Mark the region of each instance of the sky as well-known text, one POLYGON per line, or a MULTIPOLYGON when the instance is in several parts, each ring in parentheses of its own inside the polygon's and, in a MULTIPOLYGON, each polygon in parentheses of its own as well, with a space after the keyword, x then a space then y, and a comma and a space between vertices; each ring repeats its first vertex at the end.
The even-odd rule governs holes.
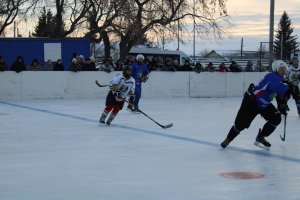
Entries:
MULTIPOLYGON (((227 27, 229 34, 223 35, 223 40, 214 41, 210 39, 205 41, 196 40, 195 45, 196 43, 195 53, 197 54, 202 52, 205 50, 241 50, 241 41, 243 37, 243 50, 254 51, 258 50, 260 46, 260 42, 268 42, 269 40, 270 0, 253 0, 249 1, 235 0, 227 0, 227 10, 230 17, 231 23, 230 27, 227 27)), ((279 21, 284 11, 287 12, 294 28, 294 35, 300 35, 300 0, 285 0, 275 1, 274 31, 276 31, 278 26, 279 21)), ((186 44, 180 44, 180 49, 188 54, 193 54, 193 42, 191 38, 186 44)), ((178 42, 174 42, 166 45, 166 48, 171 49, 177 49, 178 42)), ((267 44, 265 48, 268 48, 267 44)))
MULTIPOLYGON (((237 0, 227 0, 227 11, 230 18, 231 24, 226 27, 228 33, 222 36, 223 40, 215 40, 211 38, 205 40, 196 38, 195 44, 195 55, 200 54, 205 51, 216 50, 232 50, 236 51, 241 49, 241 41, 243 37, 243 51, 255 51, 259 50, 260 42, 265 42, 269 41, 270 0, 253 0, 249 1, 237 0)), ((276 31, 278 26, 279 21, 284 11, 286 11, 291 19, 295 35, 300 35, 300 4, 299 0, 275 0, 274 32, 276 31)), ((183 51, 189 55, 193 54, 193 38, 188 38, 184 40, 184 43, 179 43, 179 49, 183 51)), ((34 25, 30 25, 27 23, 19 28, 23 36, 27 36, 34 28, 34 25)), ((177 39, 165 45, 165 49, 176 50, 178 46, 177 39)), ((268 46, 266 42, 265 47, 267 50, 268 46)))

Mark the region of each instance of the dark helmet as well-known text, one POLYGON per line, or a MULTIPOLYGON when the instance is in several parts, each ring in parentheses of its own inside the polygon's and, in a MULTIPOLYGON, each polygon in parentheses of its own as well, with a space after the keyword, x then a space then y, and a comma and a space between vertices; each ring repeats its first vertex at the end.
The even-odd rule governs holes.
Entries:
POLYGON ((128 72, 129 69, 132 73, 132 67, 128 65, 125 65, 123 68, 123 76, 128 79, 131 77, 131 72, 129 75, 128 72))

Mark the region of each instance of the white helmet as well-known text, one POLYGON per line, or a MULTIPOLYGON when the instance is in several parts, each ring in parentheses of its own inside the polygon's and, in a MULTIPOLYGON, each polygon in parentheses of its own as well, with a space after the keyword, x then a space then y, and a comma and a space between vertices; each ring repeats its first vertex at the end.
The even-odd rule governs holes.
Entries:
POLYGON ((140 58, 141 59, 144 60, 144 56, 142 54, 138 54, 136 57, 137 62, 140 58))
POLYGON ((285 68, 286 71, 288 68, 287 64, 283 61, 281 60, 277 60, 273 62, 272 65, 272 70, 277 72, 280 68, 285 68))

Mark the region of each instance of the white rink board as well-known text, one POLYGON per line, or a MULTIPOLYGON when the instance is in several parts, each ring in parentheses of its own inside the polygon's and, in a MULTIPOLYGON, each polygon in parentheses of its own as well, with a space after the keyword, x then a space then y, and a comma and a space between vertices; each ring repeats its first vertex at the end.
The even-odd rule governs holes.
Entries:
POLYGON ((142 96, 149 97, 188 97, 189 95, 189 77, 190 73, 188 72, 151 72, 148 81, 144 84, 142 86, 142 96))
POLYGON ((244 92, 244 87, 245 83, 244 79, 244 75, 248 73, 226 73, 226 97, 235 97, 242 96, 244 92))
POLYGON ((69 72, 67 78, 67 91, 68 99, 85 98, 93 98, 101 96, 102 97, 106 96, 107 92, 109 88, 108 87, 104 87, 100 88, 95 84, 95 80, 96 80, 100 81, 98 82, 104 84, 109 84, 109 83, 112 78, 116 73, 112 73, 92 72, 79 72, 75 73, 73 72, 69 72))
MULTIPOLYGON (((62 72, 32 72, 28 71, 17 73, 10 71, 0 73, 0 100, 42 99, 61 99, 94 98, 105 97, 108 91, 108 87, 98 88, 94 81, 98 80, 100 84, 109 84, 110 81, 116 74, 123 73, 119 71, 110 73, 102 72, 79 72, 75 73, 66 71, 62 72)), ((251 82, 256 83, 266 74, 265 72, 243 73, 236 73, 204 72, 200 73, 190 72, 151 72, 150 77, 146 83, 142 85, 142 97, 233 97, 242 96, 244 92, 248 87, 251 82)))
POLYGON ((0 72, 0 100, 7 99, 21 99, 22 91, 22 73, 19 73, 6 71, 4 72, 0 72))
POLYGON ((226 91, 226 74, 224 73, 215 73, 207 72, 205 73, 191 73, 190 76, 190 97, 225 97, 226 91))
POLYGON ((41 71, 42 72, 37 72, 33 71, 35 72, 26 73, 22 73, 22 99, 65 99, 67 94, 67 88, 66 81, 67 75, 66 73, 54 72, 50 72, 52 73, 41 71))

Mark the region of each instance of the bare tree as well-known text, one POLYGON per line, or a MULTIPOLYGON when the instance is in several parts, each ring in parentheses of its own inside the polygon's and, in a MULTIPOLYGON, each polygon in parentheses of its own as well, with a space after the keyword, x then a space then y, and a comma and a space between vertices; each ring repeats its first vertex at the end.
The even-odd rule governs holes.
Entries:
POLYGON ((176 23, 181 22, 181 27, 190 30, 189 28, 191 20, 194 20, 196 25, 198 34, 206 35, 209 31, 213 32, 215 37, 220 37, 223 31, 223 27, 217 22, 221 18, 226 18, 227 14, 225 4, 225 0, 195 0, 195 5, 191 5, 191 1, 187 0, 127 0, 124 8, 120 12, 119 17, 115 19, 111 28, 112 28, 114 32, 120 39, 120 58, 124 60, 132 47, 138 43, 140 39, 144 37, 148 33, 152 31, 156 35, 160 35, 162 28, 167 29, 174 34, 174 27, 176 23), (213 16, 218 12, 218 18, 213 16), (195 8, 195 12, 190 8, 195 8))
POLYGON ((28 11, 31 6, 37 1, 33 0, 0 0, 0 20, 1 24, 0 29, 0 35, 3 34, 6 28, 13 23, 17 16, 23 17, 28 11))
POLYGON ((89 32, 85 35, 90 38, 95 42, 99 43, 103 40, 105 48, 105 55, 106 57, 110 57, 110 37, 109 39, 110 30, 106 28, 112 26, 113 19, 116 19, 119 15, 119 11, 122 10, 124 5, 125 5, 126 1, 120 0, 90 0, 91 8, 88 12, 87 14, 87 18, 89 25, 89 32))
MULTIPOLYGON (((90 0, 68 0, 70 1, 66 1, 65 5, 62 11, 64 11, 64 13, 71 13, 67 15, 70 17, 66 20, 70 23, 66 23, 66 28, 64 36, 66 36, 70 34, 86 22, 86 17, 85 19, 86 14, 90 9, 91 7, 90 0)), ((64 2, 64 0, 55 0, 57 1, 64 2)))

